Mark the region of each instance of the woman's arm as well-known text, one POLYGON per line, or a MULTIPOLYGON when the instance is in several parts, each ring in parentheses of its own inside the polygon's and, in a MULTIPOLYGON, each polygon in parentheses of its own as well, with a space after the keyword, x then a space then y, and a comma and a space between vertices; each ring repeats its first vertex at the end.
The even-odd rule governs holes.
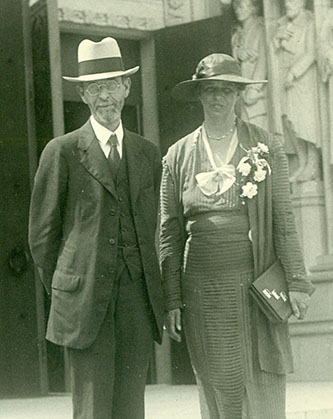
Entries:
POLYGON ((273 216, 273 233, 275 249, 278 257, 280 259, 285 271, 290 293, 290 298, 294 313, 298 318, 302 318, 305 309, 303 306, 304 300, 308 301, 308 296, 305 294, 311 294, 315 288, 308 279, 304 265, 303 257, 297 233, 295 221, 290 194, 289 176, 287 159, 281 143, 276 139, 274 139, 271 147, 272 159, 272 194, 273 216))
POLYGON ((177 199, 175 182, 171 173, 170 169, 165 160, 164 160, 161 185, 160 198, 160 209, 161 213, 160 220, 160 261, 162 277, 162 283, 165 297, 166 309, 169 311, 182 306, 180 283, 184 246, 183 228, 180 221, 181 209, 177 199))
POLYGON ((180 205, 178 202, 175 183, 165 159, 164 160, 160 195, 161 193, 160 206, 161 215, 160 230, 160 261, 162 277, 162 283, 164 294, 167 313, 165 321, 165 329, 170 337, 179 342, 181 341, 181 310, 182 304, 180 283, 184 248, 184 241, 183 224, 181 220, 183 213, 180 205))

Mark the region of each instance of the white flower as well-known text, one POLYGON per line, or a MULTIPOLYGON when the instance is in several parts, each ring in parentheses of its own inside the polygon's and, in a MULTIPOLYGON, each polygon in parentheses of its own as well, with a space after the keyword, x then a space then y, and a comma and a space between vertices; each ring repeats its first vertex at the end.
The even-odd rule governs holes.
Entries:
POLYGON ((264 143, 258 142, 258 145, 257 146, 259 150, 259 152, 266 153, 270 152, 269 151, 269 148, 264 143))
POLYGON ((250 199, 257 195, 257 189, 258 189, 257 185, 251 182, 247 182, 243 187, 242 185, 242 192, 241 196, 243 197, 247 197, 250 199))
POLYGON ((266 171, 260 168, 258 168, 254 173, 254 178, 253 176, 254 181, 259 182, 263 182, 261 181, 265 180, 266 176, 266 171))
POLYGON ((246 176, 250 173, 251 169, 251 165, 248 163, 245 162, 241 163, 238 167, 239 172, 244 176, 246 176))

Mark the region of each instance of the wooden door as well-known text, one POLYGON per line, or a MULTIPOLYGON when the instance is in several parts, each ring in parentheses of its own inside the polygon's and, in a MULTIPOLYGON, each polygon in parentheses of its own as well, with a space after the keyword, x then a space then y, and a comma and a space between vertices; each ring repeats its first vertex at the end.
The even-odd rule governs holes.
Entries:
POLYGON ((31 65, 31 49, 29 31, 29 15, 28 2, 21 0, 2 0, 0 18, 0 37, 1 41, 0 66, 2 70, 0 84, 0 288, 0 397, 27 396, 39 394, 40 388, 39 340, 37 331, 36 292, 33 267, 28 248, 28 220, 31 180, 35 162, 35 152, 33 142, 34 128, 31 65))

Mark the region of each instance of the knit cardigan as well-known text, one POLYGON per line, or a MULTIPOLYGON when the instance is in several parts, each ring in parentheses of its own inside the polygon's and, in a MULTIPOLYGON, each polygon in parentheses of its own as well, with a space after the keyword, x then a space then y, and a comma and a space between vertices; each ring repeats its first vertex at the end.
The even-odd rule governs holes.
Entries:
MULTIPOLYGON (((300 246, 298 239, 290 195, 289 176, 287 159, 280 141, 262 129, 254 125, 237 119, 237 131, 240 144, 246 149, 256 146, 260 142, 268 145, 269 151, 267 159, 272 171, 271 175, 267 176, 265 181, 258 183, 258 192, 256 196, 247 200, 247 206, 252 239, 254 266, 254 278, 259 276, 279 257, 284 268, 290 291, 310 292, 314 287, 307 278, 300 246)), ((199 128, 170 147, 164 159, 161 192, 160 257, 162 280, 167 311, 182 307, 181 282, 183 266, 183 258, 186 236, 182 204, 182 187, 189 161, 193 158, 195 140, 199 134, 199 128)), ((255 305, 254 312, 254 322, 257 332, 257 341, 260 367, 263 371, 284 374, 293 370, 293 365, 289 335, 288 323, 276 324, 271 323, 255 305)))

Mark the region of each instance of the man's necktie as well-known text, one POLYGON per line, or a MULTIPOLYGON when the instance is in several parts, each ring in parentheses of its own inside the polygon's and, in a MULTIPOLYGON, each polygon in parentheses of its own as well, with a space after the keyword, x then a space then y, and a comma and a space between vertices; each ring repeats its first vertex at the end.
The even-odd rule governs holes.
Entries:
POLYGON ((109 139, 108 141, 111 147, 108 159, 109 166, 114 180, 116 179, 118 173, 120 162, 120 156, 117 147, 117 136, 114 134, 112 134, 109 139))

